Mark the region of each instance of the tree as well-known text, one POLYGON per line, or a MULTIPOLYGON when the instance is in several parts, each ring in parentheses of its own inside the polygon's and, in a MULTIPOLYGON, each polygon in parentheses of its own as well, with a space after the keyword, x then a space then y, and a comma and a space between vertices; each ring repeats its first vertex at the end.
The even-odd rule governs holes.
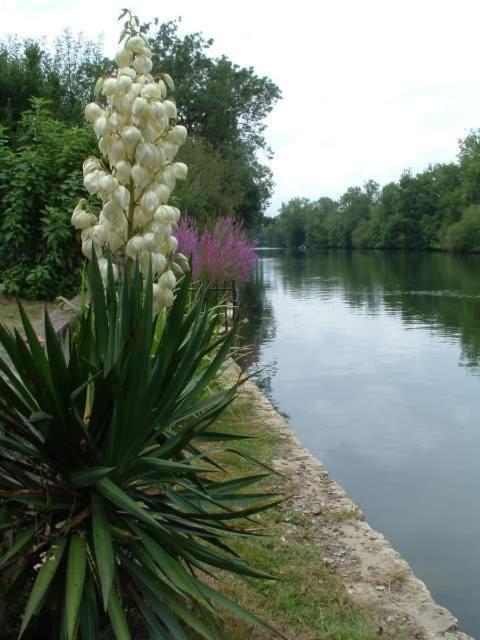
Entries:
POLYGON ((233 173, 231 164, 202 137, 195 140, 188 140, 179 156, 189 166, 189 178, 178 185, 176 195, 181 210, 188 215, 194 215, 198 222, 206 223, 213 218, 220 216, 234 213, 239 207, 242 200, 242 191, 239 178, 233 173))
POLYGON ((278 218, 278 229, 281 243, 285 246, 290 247, 300 247, 305 245, 306 237, 306 226, 308 217, 312 214, 312 204, 307 198, 294 198, 286 203, 282 203, 278 218))
POLYGON ((47 84, 47 58, 39 43, 31 40, 26 40, 22 42, 12 36, 0 43, 0 121, 9 127, 13 126, 19 118, 21 113, 28 107, 28 101, 32 96, 45 97, 49 94, 47 84))
POLYGON ((265 247, 278 247, 282 244, 278 228, 278 217, 273 217, 265 216, 261 226, 256 232, 256 236, 260 246, 265 247))
MULTIPOLYGON (((157 19, 151 23, 143 25, 142 30, 147 36, 152 52, 153 70, 160 69, 174 77, 176 82, 175 97, 179 105, 179 120, 184 123, 194 144, 198 141, 203 150, 208 146, 223 159, 225 180, 232 181, 241 195, 231 211, 221 211, 222 215, 232 212, 248 226, 253 227, 259 224, 271 194, 273 185, 271 170, 259 161, 258 152, 271 154, 264 137, 265 119, 281 96, 279 88, 267 77, 257 76, 253 68, 236 65, 225 56, 213 59, 207 53, 214 40, 207 39, 200 33, 192 33, 181 37, 178 33, 180 19, 161 24, 157 19)), ((189 212, 202 218, 203 212, 190 208, 189 212)), ((195 176, 196 166, 195 161, 190 166, 190 174, 195 176)), ((218 201, 211 205, 212 214, 218 201)))
POLYGON ((60 112, 58 115, 64 120, 75 122, 83 122, 84 105, 92 100, 96 79, 110 67, 110 61, 103 58, 101 41, 92 41, 85 38, 81 33, 75 36, 70 29, 66 29, 55 41, 54 52, 51 61, 51 68, 49 81, 53 91, 54 85, 61 98, 60 112))
POLYGON ((332 222, 332 218, 336 215, 338 208, 338 204, 330 198, 326 197, 321 197, 313 204, 311 213, 306 220, 306 242, 307 246, 316 247, 329 247, 329 232, 332 222))
POLYGON ((480 205, 472 205, 465 210, 460 220, 450 226, 447 231, 445 237, 445 245, 449 250, 467 252, 480 252, 480 205))
POLYGON ((89 40, 80 35, 73 35, 70 30, 66 30, 56 39, 53 54, 47 50, 42 42, 30 39, 21 40, 13 35, 0 42, 0 122, 11 128, 15 127, 21 116, 22 112, 29 108, 30 98, 37 97, 49 99, 51 112, 55 117, 65 121, 79 123, 83 121, 83 106, 92 96, 95 79, 106 63, 102 59, 100 43, 89 40))
POLYGON ((371 208, 378 198, 379 194, 379 185, 372 180, 366 182, 363 188, 359 187, 351 187, 343 194, 339 200, 338 207, 339 212, 336 239, 338 246, 349 248, 353 247, 352 236, 357 225, 368 217, 371 208))
POLYGON ((263 136, 266 116, 272 111, 275 103, 281 96, 279 88, 269 78, 257 76, 253 67, 241 67, 233 63, 225 56, 215 59, 208 56, 207 51, 213 43, 212 39, 206 40, 201 33, 188 34, 182 38, 178 34, 180 19, 162 24, 157 20, 144 26, 152 52, 153 69, 161 69, 176 78, 175 96, 179 104, 179 117, 188 129, 192 137, 204 137, 216 150, 222 150, 232 144, 246 143, 250 150, 267 149, 266 142, 263 136))
POLYGON ((468 205, 480 201, 480 130, 473 130, 463 139, 459 139, 459 150, 458 157, 462 174, 463 192, 463 204, 468 205))

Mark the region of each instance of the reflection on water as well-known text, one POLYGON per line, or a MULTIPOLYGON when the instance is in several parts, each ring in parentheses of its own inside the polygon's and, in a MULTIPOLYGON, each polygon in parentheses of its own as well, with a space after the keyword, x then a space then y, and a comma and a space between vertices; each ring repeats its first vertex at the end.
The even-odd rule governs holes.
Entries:
POLYGON ((480 447, 478 416, 480 393, 480 257, 419 253, 373 252, 297 252, 260 251, 254 283, 242 292, 243 311, 250 318, 243 335, 254 347, 244 363, 250 368, 265 367, 261 378, 262 386, 278 407, 288 414, 303 443, 319 457, 365 512, 371 525, 385 533, 430 588, 437 600, 459 617, 462 629, 480 638, 480 474, 477 458, 480 447))

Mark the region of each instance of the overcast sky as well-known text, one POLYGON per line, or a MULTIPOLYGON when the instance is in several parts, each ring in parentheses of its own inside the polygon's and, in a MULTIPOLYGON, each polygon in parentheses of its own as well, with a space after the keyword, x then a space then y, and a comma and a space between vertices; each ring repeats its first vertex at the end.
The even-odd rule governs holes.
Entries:
MULTIPOLYGON (((224 53, 236 63, 254 66, 258 73, 268 75, 281 87, 283 98, 268 120, 267 138, 275 153, 271 166, 276 186, 269 213, 275 214, 281 202, 296 196, 316 198, 322 195, 338 196, 348 187, 372 178, 383 184, 399 177, 403 169, 422 170, 430 163, 452 161, 456 158, 458 140, 471 128, 480 128, 480 1, 474 0, 297 0, 282 3, 277 0, 179 0, 169 3, 135 0, 130 6, 143 22, 157 15, 163 21, 182 15, 184 31, 200 31, 215 40, 214 54, 224 53)), ((106 54, 115 51, 119 28, 116 22, 120 9, 129 0, 0 0, 1 16, 0 36, 10 33, 32 36, 48 35, 52 37, 67 27, 95 38, 103 31, 106 54)))

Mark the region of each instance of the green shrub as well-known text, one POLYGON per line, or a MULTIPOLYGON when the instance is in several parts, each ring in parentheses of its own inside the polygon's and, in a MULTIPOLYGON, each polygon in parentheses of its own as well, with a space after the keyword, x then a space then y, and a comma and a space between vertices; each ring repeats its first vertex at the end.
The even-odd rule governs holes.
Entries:
POLYGON ((241 522, 278 499, 251 487, 265 474, 224 481, 214 455, 220 449, 231 451, 235 435, 208 432, 210 426, 235 397, 237 386, 212 392, 210 385, 229 353, 234 333, 218 334, 219 312, 205 307, 201 293, 191 302, 190 281, 185 277, 172 308, 153 319, 151 274, 143 290, 137 262, 133 277, 115 285, 111 265, 105 291, 95 258, 88 269, 92 304, 76 318, 63 343, 57 338, 49 321, 45 317, 45 350, 40 344, 26 316, 21 312, 26 340, 0 326, 0 342, 12 362, 0 361, 0 529, 13 535, 8 550, 0 559, 0 574, 15 566, 18 572, 5 597, 14 604, 25 591, 28 598, 23 619, 11 621, 13 628, 31 629, 35 638, 44 632, 48 638, 94 640, 107 630, 118 639, 146 637, 157 638, 223 638, 217 604, 255 623, 259 621, 218 592, 213 579, 219 570, 255 577, 272 577, 247 565, 230 549, 229 538, 251 535, 241 522))
POLYGON ((480 252, 480 205, 470 205, 464 212, 460 220, 448 227, 445 236, 444 244, 447 249, 452 251, 475 252, 480 252))
POLYGON ((84 159, 94 149, 95 143, 92 131, 87 127, 72 126, 55 120, 50 116, 47 100, 34 99, 30 110, 23 113, 19 128, 19 145, 11 148, 7 146, 4 135, 0 137, 0 267, 1 271, 0 292, 9 295, 13 294, 31 298, 51 299, 59 294, 72 295, 79 286, 78 270, 83 260, 70 220, 71 213, 83 190, 81 167, 84 159))

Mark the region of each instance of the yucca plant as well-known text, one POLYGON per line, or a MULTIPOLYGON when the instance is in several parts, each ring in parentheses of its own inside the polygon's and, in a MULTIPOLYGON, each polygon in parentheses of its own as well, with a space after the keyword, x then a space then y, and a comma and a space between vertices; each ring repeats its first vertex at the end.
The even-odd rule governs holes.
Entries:
POLYGON ((236 395, 237 385, 224 391, 211 383, 230 351, 234 333, 219 334, 217 312, 204 306, 201 292, 193 300, 188 275, 183 279, 172 308, 153 316, 151 271, 144 285, 137 264, 132 276, 116 284, 110 262, 104 287, 96 259, 89 266, 90 304, 76 319, 63 341, 58 338, 45 314, 45 346, 41 344, 21 307, 24 336, 0 326, 0 342, 9 357, 0 358, 0 527, 10 545, 0 561, 0 572, 15 573, 6 597, 15 600, 25 597, 24 614, 17 622, 20 636, 40 638, 40 627, 47 638, 94 640, 101 637, 174 639, 223 637, 218 606, 224 607, 256 624, 260 621, 220 593, 215 579, 222 570, 254 578, 272 578, 268 574, 246 565, 229 546, 233 537, 251 534, 250 517, 279 499, 271 493, 253 492, 251 486, 265 474, 225 481, 214 453, 223 447, 231 450, 234 436, 208 430, 236 395))

